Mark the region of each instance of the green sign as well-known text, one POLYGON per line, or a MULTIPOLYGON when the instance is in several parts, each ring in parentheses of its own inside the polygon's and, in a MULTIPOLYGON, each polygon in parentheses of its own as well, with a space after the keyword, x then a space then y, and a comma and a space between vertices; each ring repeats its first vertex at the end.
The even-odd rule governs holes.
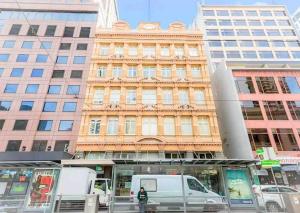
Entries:
POLYGON ((257 155, 263 155, 264 154, 264 150, 262 149, 257 149, 256 152, 257 155))
POLYGON ((103 170, 102 166, 98 165, 96 165, 96 171, 102 171, 103 170))
POLYGON ((278 160, 262 160, 261 162, 261 166, 264 168, 276 167, 280 167, 280 161, 278 160))

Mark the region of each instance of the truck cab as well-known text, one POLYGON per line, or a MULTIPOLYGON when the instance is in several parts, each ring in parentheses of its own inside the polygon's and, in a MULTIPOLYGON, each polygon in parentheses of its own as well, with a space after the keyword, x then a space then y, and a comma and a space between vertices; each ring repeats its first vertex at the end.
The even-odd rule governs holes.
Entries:
POLYGON ((108 206, 109 204, 110 197, 111 193, 111 180, 106 178, 96 178, 96 179, 92 181, 91 194, 99 194, 99 201, 100 205, 103 205, 108 206))

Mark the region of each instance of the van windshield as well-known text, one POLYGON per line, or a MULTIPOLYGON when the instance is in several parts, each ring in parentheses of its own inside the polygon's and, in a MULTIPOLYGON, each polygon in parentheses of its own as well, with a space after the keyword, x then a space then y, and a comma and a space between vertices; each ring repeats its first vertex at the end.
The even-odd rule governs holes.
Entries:
POLYGON ((105 193, 106 189, 106 181, 104 180, 96 180, 95 183, 94 188, 100 190, 104 191, 105 193))
POLYGON ((187 180, 188 186, 190 190, 200 191, 201 192, 207 193, 206 188, 205 190, 204 186, 201 185, 198 181, 194 179, 188 178, 187 180))

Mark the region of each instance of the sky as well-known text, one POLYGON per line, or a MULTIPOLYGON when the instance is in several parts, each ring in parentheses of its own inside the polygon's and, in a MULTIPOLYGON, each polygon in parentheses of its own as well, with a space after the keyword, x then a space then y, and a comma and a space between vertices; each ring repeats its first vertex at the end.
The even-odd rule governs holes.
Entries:
POLYGON ((139 22, 143 21, 147 21, 160 22, 162 27, 166 29, 170 22, 179 21, 183 21, 187 25, 191 24, 194 17, 195 17, 197 10, 197 2, 205 2, 205 4, 214 5, 243 5, 266 4, 275 4, 286 5, 291 15, 300 5, 300 0, 117 0, 119 13, 119 18, 128 22, 132 28, 135 28, 139 22))

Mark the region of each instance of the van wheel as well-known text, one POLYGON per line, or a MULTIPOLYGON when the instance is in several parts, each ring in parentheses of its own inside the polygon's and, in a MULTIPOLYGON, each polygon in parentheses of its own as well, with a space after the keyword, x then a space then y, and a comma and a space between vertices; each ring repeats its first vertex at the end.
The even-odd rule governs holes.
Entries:
POLYGON ((266 206, 268 212, 281 212, 281 208, 278 203, 274 202, 269 202, 271 203, 267 203, 266 206))

